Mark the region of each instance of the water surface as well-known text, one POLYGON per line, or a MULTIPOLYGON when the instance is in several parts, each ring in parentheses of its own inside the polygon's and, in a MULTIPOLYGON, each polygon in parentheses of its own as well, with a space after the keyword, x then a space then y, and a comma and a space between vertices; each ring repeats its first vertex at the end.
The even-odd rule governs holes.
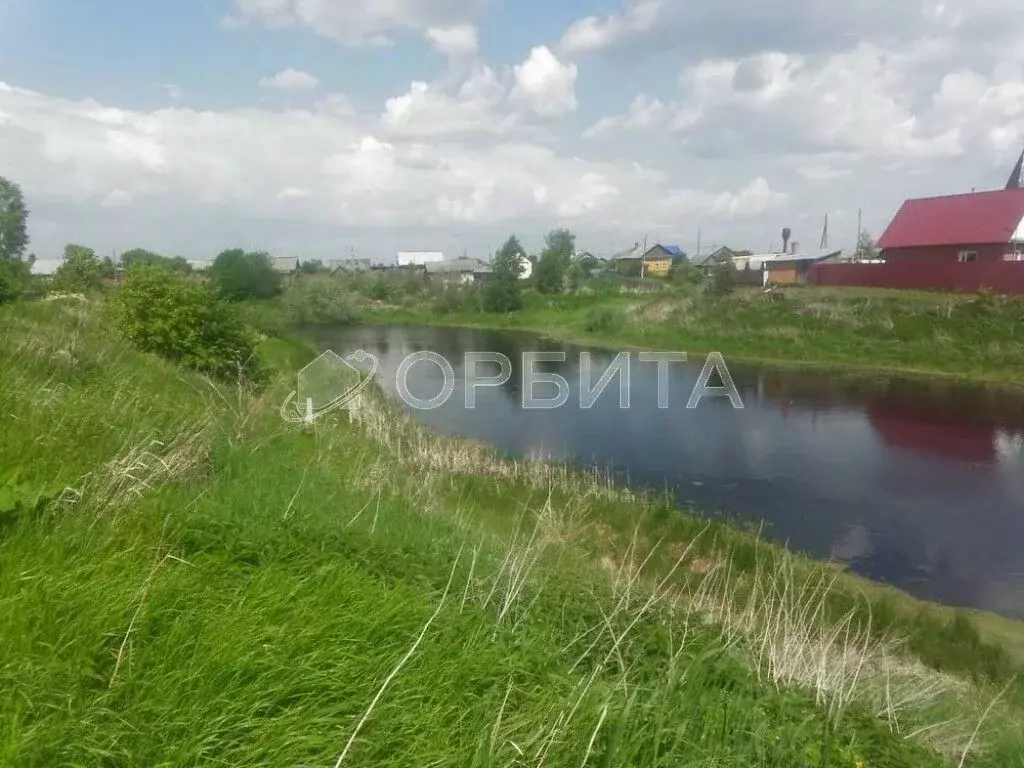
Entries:
MULTIPOLYGON (((725 398, 704 398, 696 409, 685 408, 706 357, 671 366, 668 410, 658 409, 658 368, 632 360, 630 409, 620 409, 618 383, 613 381, 591 409, 580 409, 580 347, 538 338, 531 334, 456 329, 360 326, 311 334, 320 347, 345 354, 361 348, 380 359, 379 382, 389 394, 396 394, 395 374, 401 361, 415 351, 433 351, 450 360, 456 375, 455 393, 440 409, 412 411, 416 418, 440 432, 486 441, 514 456, 543 456, 606 468, 632 487, 669 490, 681 505, 692 506, 709 515, 734 515, 764 522, 766 536, 817 557, 838 559, 864 576, 895 585, 919 597, 1024 618, 1024 395, 981 387, 914 379, 866 377, 816 370, 727 365, 746 407, 736 411, 725 398), (566 406, 553 410, 524 410, 522 403, 522 353, 529 351, 565 352, 566 363, 543 363, 537 369, 562 374, 572 387, 566 406), (507 355, 514 365, 511 380, 502 387, 477 389, 476 408, 465 408, 464 352, 493 351, 507 355)), ((416 397, 433 398, 442 388, 443 376, 438 366, 419 362, 408 374, 409 389, 416 397)), ((612 362, 615 352, 587 350, 593 355, 595 378, 612 362)), ((552 396, 555 390, 538 388, 537 395, 552 396)), ((497 366, 481 366, 485 374, 497 373, 497 366)))

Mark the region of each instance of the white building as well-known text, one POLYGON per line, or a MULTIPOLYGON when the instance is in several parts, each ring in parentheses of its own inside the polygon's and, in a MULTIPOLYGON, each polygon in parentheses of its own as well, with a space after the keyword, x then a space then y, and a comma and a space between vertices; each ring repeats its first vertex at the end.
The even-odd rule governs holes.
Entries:
POLYGON ((525 256, 519 256, 520 266, 520 279, 525 280, 531 278, 533 271, 533 262, 525 256))
POLYGON ((397 255, 397 265, 401 267, 412 266, 423 266, 429 263, 438 263, 444 261, 444 252, 399 252, 397 255))

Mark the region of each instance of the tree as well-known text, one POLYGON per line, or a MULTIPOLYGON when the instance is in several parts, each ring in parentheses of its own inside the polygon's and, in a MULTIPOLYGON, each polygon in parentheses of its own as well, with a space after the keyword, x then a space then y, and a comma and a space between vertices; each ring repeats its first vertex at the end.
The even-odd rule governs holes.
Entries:
POLYGON ((12 259, 0 258, 0 305, 18 298, 24 291, 28 284, 30 272, 30 263, 19 259, 12 259))
POLYGON ((858 241, 856 252, 856 260, 869 260, 878 258, 879 254, 875 241, 871 234, 865 231, 860 234, 858 241))
POLYGON ((9 261, 19 259, 23 253, 29 241, 27 230, 28 211, 25 205, 20 186, 0 176, 0 258, 9 261))
POLYGON ((271 298, 279 294, 282 288, 280 275, 274 271, 269 254, 262 252, 253 252, 247 253, 241 249, 225 250, 217 256, 208 272, 210 281, 220 294, 229 300, 236 301, 250 298, 261 299, 271 298))
POLYGON ((173 362, 223 378, 233 378, 240 375, 255 379, 260 377, 259 360, 254 339, 233 308, 208 287, 191 281, 182 273, 143 261, 133 266, 113 298, 117 327, 132 344, 143 351, 157 354, 173 362))
POLYGON ((579 259, 578 263, 586 278, 590 278, 599 265, 598 259, 594 256, 588 253, 583 256, 579 259))
POLYGON ((735 287, 736 283, 736 267, 730 262, 725 262, 716 266, 712 270, 710 279, 705 285, 704 289, 710 296, 723 297, 731 294, 735 287))
POLYGON ((698 268, 687 258, 683 258, 671 266, 669 273, 669 279, 673 282, 681 284, 700 284, 703 280, 703 276, 698 268))
POLYGON ((78 293, 94 290, 100 287, 104 278, 109 275, 112 264, 106 264, 98 258, 94 250, 85 246, 74 244, 70 244, 65 247, 65 258, 55 275, 55 285, 62 291, 78 293))
POLYGON ((523 305, 520 282, 522 271, 522 261, 525 257, 525 253, 516 236, 512 235, 498 251, 493 262, 493 274, 491 282, 487 287, 484 304, 488 311, 499 313, 515 312, 521 309, 523 305))
POLYGON ((122 265, 127 269, 139 264, 148 264, 160 266, 182 273, 192 273, 192 267, 185 258, 179 256, 175 257, 169 257, 141 248, 134 248, 124 252, 121 256, 122 265))
POLYGON ((575 247, 575 236, 566 229, 562 228, 549 232, 545 239, 545 247, 538 262, 535 274, 535 283, 538 291, 547 294, 559 293, 564 289, 565 279, 575 247))
POLYGON ((578 261, 571 263, 565 274, 565 281, 571 291, 577 291, 582 287, 588 276, 580 263, 578 261))
POLYGON ((319 258, 314 260, 308 260, 300 263, 300 272, 307 274, 313 274, 324 271, 326 270, 323 263, 319 258))

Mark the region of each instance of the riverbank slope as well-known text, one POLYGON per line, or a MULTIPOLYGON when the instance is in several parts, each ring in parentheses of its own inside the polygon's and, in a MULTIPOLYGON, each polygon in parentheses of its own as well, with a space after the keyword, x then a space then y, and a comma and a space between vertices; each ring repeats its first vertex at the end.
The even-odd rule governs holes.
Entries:
POLYGON ((528 291, 523 311, 507 314, 491 314, 477 310, 471 292, 457 302, 440 302, 394 292, 384 302, 368 303, 362 317, 366 322, 453 325, 482 328, 527 330, 565 341, 614 348, 640 348, 704 353, 718 351, 728 359, 789 364, 812 365, 939 376, 1017 386, 1024 386, 1024 300, 984 295, 958 295, 860 289, 787 288, 769 297, 758 289, 742 288, 725 297, 710 297, 692 286, 663 286, 658 290, 642 293, 627 289, 593 291, 585 288, 577 293, 548 297, 528 291))
POLYGON ((13 427, 0 434, 0 724, 0 764, 446 765, 616 765, 911 766, 1012 764, 1024 750, 1024 694, 1015 679, 1017 665, 1003 645, 982 639, 972 618, 915 601, 677 511, 662 500, 631 495, 601 478, 541 463, 507 461, 483 446, 426 433, 372 392, 310 429, 284 422, 278 412, 310 350, 268 339, 262 352, 278 375, 262 390, 215 382, 125 347, 89 302, 58 301, 0 307, 0 409, 13 427))

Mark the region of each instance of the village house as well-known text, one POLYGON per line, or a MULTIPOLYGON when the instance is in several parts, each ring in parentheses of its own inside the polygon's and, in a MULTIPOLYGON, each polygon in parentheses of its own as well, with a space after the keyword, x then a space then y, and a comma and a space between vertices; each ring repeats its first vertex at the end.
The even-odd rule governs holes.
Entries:
POLYGON ((643 267, 643 275, 651 277, 667 277, 674 263, 686 258, 686 256, 677 245, 667 245, 655 244, 642 255, 643 267))
POLYGON ((300 268, 300 263, 298 257, 271 257, 271 265, 273 270, 290 282, 299 274, 300 268))
POLYGON ((420 251, 416 252, 404 252, 397 252, 396 259, 396 265, 401 268, 408 267, 422 267, 429 263, 436 263, 443 262, 445 257, 443 252, 420 251))
POLYGON ((907 200, 876 244, 886 262, 899 261, 961 263, 980 261, 1024 261, 1024 189, 1010 189, 907 200))
POLYGON ((428 262, 424 266, 428 278, 439 282, 445 285, 470 285, 487 281, 493 273, 492 266, 478 259, 467 257, 461 257, 456 259, 439 262, 428 262))
POLYGON ((820 249, 814 252, 806 253, 777 254, 763 259, 762 266, 764 271, 763 280, 763 285, 784 285, 807 284, 811 278, 811 267, 815 264, 825 263, 837 259, 843 252, 839 249, 820 249))
POLYGON ((667 277, 673 263, 686 257, 677 245, 665 245, 657 244, 646 250, 638 241, 632 248, 615 254, 612 258, 617 271, 630 276, 667 277))
POLYGON ((731 261, 736 257, 745 255, 749 255, 749 252, 737 252, 726 246, 722 246, 703 256, 694 257, 691 261, 698 268, 706 272, 715 267, 731 261))
POLYGON ((328 260, 325 266, 331 271, 332 275, 339 275, 358 274, 369 272, 372 268, 371 260, 367 258, 347 258, 343 259, 332 259, 328 260))

